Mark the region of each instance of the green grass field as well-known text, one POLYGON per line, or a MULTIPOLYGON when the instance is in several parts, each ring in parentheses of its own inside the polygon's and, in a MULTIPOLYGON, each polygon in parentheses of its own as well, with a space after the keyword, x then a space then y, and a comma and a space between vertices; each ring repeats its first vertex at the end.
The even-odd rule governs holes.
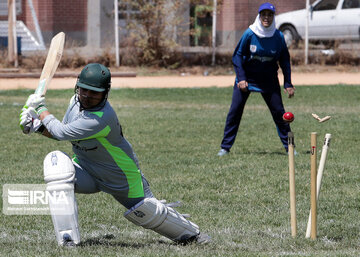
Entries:
MULTIPOLYGON (((295 158, 298 235, 295 239, 291 237, 290 227, 288 157, 282 147, 269 112, 260 95, 252 93, 247 104, 238 136, 230 155, 223 158, 216 157, 222 136, 225 119, 231 100, 232 88, 182 89, 120 89, 111 91, 109 100, 117 113, 127 138, 132 144, 139 159, 142 170, 152 186, 152 190, 157 198, 184 202, 179 212, 191 214, 191 219, 213 238, 213 242, 205 246, 180 246, 153 232, 134 225, 122 217, 125 209, 107 194, 77 195, 82 242, 76 249, 65 249, 57 246, 50 216, 31 215, 21 216, 12 216, 1 214, 0 231, 0 256, 280 256, 358 256, 360 249, 360 175, 359 170, 360 86, 297 86, 295 99, 283 98, 286 110, 295 113, 295 121, 291 124, 298 154, 295 158), (318 132, 318 160, 325 133, 332 133, 332 140, 324 173, 318 209, 318 240, 304 239, 310 204, 310 135, 313 131, 318 132), (310 116, 313 111, 320 116, 331 115, 332 119, 325 123, 319 123, 310 116)), ((46 153, 57 149, 71 154, 71 144, 67 142, 58 142, 36 135, 27 136, 22 134, 18 126, 19 112, 31 90, 0 91, 0 129, 1 133, 0 164, 1 184, 43 184, 42 163, 46 153)), ((47 95, 48 108, 57 118, 62 119, 73 90, 50 90, 47 95)))

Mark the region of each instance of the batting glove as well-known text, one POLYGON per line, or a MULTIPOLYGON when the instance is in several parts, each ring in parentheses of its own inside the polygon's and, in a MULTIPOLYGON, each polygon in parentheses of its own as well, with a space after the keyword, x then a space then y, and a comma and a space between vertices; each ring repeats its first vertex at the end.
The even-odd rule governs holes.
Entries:
POLYGON ((30 107, 34 108, 37 114, 40 115, 43 111, 47 111, 47 109, 45 105, 45 97, 43 97, 37 94, 31 94, 28 98, 25 104, 24 108, 27 109, 30 107))
POLYGON ((30 107, 28 108, 23 108, 21 113, 20 116, 19 124, 21 129, 24 134, 30 134, 37 131, 42 125, 41 121, 38 116, 34 108, 30 107))

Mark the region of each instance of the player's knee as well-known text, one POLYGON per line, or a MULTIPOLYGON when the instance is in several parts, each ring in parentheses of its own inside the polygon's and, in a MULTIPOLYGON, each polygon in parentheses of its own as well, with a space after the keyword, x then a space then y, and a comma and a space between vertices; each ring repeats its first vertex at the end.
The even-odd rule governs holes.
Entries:
POLYGON ((60 151, 55 151, 48 153, 44 160, 44 178, 45 182, 49 184, 58 183, 73 183, 75 178, 75 169, 73 164, 69 156, 64 153, 60 151))

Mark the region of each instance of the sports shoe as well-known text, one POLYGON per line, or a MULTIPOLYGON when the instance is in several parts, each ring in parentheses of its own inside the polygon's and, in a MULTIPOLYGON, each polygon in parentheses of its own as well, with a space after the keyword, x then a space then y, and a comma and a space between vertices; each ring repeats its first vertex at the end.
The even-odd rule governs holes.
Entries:
POLYGON ((217 155, 218 156, 224 156, 229 154, 229 151, 228 151, 224 149, 220 149, 220 150, 217 155))
MULTIPOLYGON (((296 150, 294 150, 294 156, 296 156, 298 154, 296 150)), ((287 154, 289 154, 288 151, 287 154)))
POLYGON ((195 242, 198 244, 207 244, 211 242, 211 237, 208 235, 204 233, 202 233, 200 232, 196 237, 195 242))
POLYGON ((201 244, 207 244, 211 242, 211 237, 208 235, 200 232, 198 235, 192 236, 186 239, 183 239, 176 242, 182 245, 187 245, 192 243, 201 244))
POLYGON ((63 237, 63 241, 62 245, 66 247, 72 248, 76 246, 76 245, 72 239, 69 234, 64 234, 63 237))

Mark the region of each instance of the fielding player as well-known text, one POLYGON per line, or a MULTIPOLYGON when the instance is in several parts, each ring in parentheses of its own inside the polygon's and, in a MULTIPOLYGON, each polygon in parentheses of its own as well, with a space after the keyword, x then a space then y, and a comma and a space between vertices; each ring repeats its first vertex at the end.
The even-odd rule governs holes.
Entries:
POLYGON ((45 105, 45 98, 34 94, 29 96, 20 116, 20 127, 25 131, 36 132, 53 139, 72 142, 74 154, 72 160, 63 152, 55 151, 48 154, 44 161, 44 175, 48 192, 65 192, 69 204, 50 202, 50 209, 57 239, 59 245, 73 246, 80 243, 77 208, 74 192, 88 194, 95 193, 101 191, 111 194, 116 200, 128 209, 124 214, 125 218, 137 225, 150 229, 180 244, 185 244, 190 242, 205 243, 210 242, 210 237, 200 232, 199 227, 169 206, 158 200, 153 196, 148 183, 140 169, 137 158, 130 144, 125 138, 115 112, 107 100, 111 84, 111 73, 103 64, 91 63, 84 67, 79 76, 75 88, 75 94, 72 98, 62 122, 55 118, 47 109, 45 105))
POLYGON ((233 64, 236 74, 236 78, 234 86, 231 106, 227 116, 221 148, 217 155, 222 156, 227 155, 235 141, 245 104, 251 92, 260 92, 271 113, 277 128, 278 134, 286 151, 288 150, 287 135, 290 130, 289 124, 283 121, 282 116, 285 112, 283 105, 278 77, 278 63, 280 64, 284 77, 284 89, 290 98, 294 96, 294 88, 291 82, 290 56, 282 33, 276 29, 274 17, 275 13, 275 6, 269 3, 264 3, 259 7, 258 14, 254 23, 245 31, 234 52, 232 59, 233 64))

